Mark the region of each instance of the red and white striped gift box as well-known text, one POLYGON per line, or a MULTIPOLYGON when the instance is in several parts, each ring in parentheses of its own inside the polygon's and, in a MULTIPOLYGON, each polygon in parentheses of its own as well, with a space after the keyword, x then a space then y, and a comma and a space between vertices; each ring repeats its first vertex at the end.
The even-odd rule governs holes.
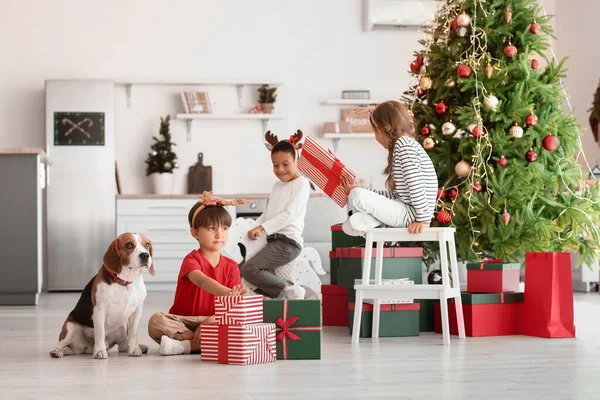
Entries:
POLYGON ((258 323, 263 323, 263 296, 257 295, 250 295, 248 296, 219 296, 215 297, 215 313, 216 323, 220 325, 238 325, 258 323))
POLYGON ((341 177, 344 176, 351 182, 355 181, 356 175, 349 169, 329 150, 324 148, 311 136, 307 136, 303 146, 301 154, 298 161, 298 167, 309 179, 326 193, 337 204, 342 208, 346 204, 348 195, 341 187, 341 177))
POLYGON ((269 363, 276 361, 276 325, 272 323, 258 323, 260 324, 238 325, 228 325, 206 324, 201 324, 201 357, 202 361, 224 364, 245 365, 249 365, 269 363))

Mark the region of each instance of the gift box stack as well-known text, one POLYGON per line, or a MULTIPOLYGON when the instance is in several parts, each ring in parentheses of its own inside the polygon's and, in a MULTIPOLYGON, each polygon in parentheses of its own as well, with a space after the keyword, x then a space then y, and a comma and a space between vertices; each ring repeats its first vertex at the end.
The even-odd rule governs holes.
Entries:
POLYGON ((264 321, 276 326, 275 330, 276 348, 276 358, 282 360, 321 359, 321 334, 322 330, 321 309, 321 300, 264 300, 264 321))
MULTIPOLYGON (((492 260, 479 263, 467 263, 467 291, 461 294, 466 335, 472 337, 512 335, 522 334, 521 314, 523 308, 524 294, 519 292, 520 265, 516 263, 506 263, 499 260, 492 260)), ((448 303, 450 334, 458 335, 454 300, 450 299, 448 303)), ((435 331, 441 334, 441 314, 439 301, 435 302, 435 331)))
POLYGON ((215 301, 215 324, 201 324, 201 361, 224 364, 247 365, 270 363, 276 361, 276 323, 263 323, 263 296, 254 295, 250 296, 216 296, 215 301))

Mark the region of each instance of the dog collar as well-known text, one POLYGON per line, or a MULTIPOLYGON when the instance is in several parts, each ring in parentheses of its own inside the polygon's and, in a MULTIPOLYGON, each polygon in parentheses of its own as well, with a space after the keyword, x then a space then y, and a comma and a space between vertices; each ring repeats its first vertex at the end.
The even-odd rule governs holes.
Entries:
POLYGON ((126 281, 122 279, 121 279, 113 272, 107 268, 106 269, 106 270, 113 281, 114 282, 118 284, 126 287, 130 285, 133 282, 129 281, 126 281))

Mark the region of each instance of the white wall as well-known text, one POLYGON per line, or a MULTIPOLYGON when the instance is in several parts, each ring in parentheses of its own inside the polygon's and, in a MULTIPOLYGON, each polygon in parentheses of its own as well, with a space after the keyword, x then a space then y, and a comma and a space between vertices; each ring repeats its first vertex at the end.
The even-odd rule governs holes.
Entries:
MULTIPOLYGON (((582 143, 589 163, 592 168, 600 162, 600 147, 594 140, 588 120, 590 114, 588 110, 592 104, 594 95, 600 79, 600 47, 598 43, 600 32, 598 25, 598 17, 600 13, 600 0, 577 0, 577 7, 571 0, 556 0, 556 42, 557 54, 558 58, 569 57, 566 63, 568 70, 564 83, 577 119, 578 124, 583 128, 582 143)), ((579 162, 584 166, 584 161, 582 157, 579 162)), ((583 170, 587 176, 587 166, 583 170)))
MULTIPOLYGON (((337 107, 319 105, 320 101, 341 96, 341 91, 348 88, 368 88, 377 99, 400 96, 408 84, 407 68, 421 33, 393 31, 362 32, 362 0, 244 1, 168 0, 0 0, 0 47, 3 53, 0 71, 0 147, 44 146, 44 79, 96 78, 200 81, 204 79, 242 80, 269 79, 283 82, 275 109, 286 119, 272 122, 269 127, 285 137, 299 127, 309 134, 320 134, 323 121, 340 119, 337 107)), ((187 144, 184 122, 173 121, 172 130, 181 167, 177 174, 177 190, 183 192, 188 167, 195 162, 197 152, 204 151, 206 164, 214 166, 214 190, 221 193, 269 191, 273 180, 259 122, 198 122, 194 124, 193 141, 187 144)), ((125 193, 143 193, 149 188, 144 161, 153 135, 157 133, 160 116, 181 112, 180 87, 134 87, 133 107, 127 109, 124 86, 116 89, 116 113, 117 155, 125 193)), ((360 175, 371 176, 381 183, 380 171, 385 165, 385 152, 374 142, 354 141, 340 144, 339 156, 360 175)), ((210 92, 218 107, 237 107, 234 88, 212 88, 210 92)), ((246 96, 245 110, 254 102, 246 96)), ((248 95, 256 96, 254 89, 248 95)))

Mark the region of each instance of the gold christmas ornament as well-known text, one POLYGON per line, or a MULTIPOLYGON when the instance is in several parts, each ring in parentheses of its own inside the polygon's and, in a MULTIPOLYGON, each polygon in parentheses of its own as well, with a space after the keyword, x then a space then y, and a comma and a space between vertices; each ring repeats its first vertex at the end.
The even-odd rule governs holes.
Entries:
POLYGON ((446 86, 450 88, 454 87, 456 83, 452 78, 449 78, 446 82, 446 86))
POLYGON ((512 13, 510 5, 508 5, 506 9, 504 14, 505 20, 507 23, 511 24, 512 22, 512 13))
POLYGON ((424 139, 423 144, 424 149, 429 150, 433 148, 434 146, 434 142, 432 138, 429 137, 424 139))
POLYGON ((462 178, 467 177, 469 174, 471 170, 471 166, 468 162, 464 161, 461 161, 457 163, 455 167, 455 171, 456 175, 462 178))
POLYGON ((485 96, 483 102, 486 108, 493 110, 491 111, 496 111, 496 107, 498 106, 499 101, 497 97, 496 97, 492 94, 488 95, 490 96, 485 96))
POLYGON ((507 226, 510 221, 511 215, 505 210, 501 216, 503 223, 507 226))
POLYGON ((485 69, 485 73, 488 80, 489 79, 492 77, 493 70, 493 67, 489 64, 488 64, 485 69))
POLYGON ((424 76, 420 79, 419 86, 422 90, 427 90, 431 89, 433 83, 431 79, 431 78, 424 76))

